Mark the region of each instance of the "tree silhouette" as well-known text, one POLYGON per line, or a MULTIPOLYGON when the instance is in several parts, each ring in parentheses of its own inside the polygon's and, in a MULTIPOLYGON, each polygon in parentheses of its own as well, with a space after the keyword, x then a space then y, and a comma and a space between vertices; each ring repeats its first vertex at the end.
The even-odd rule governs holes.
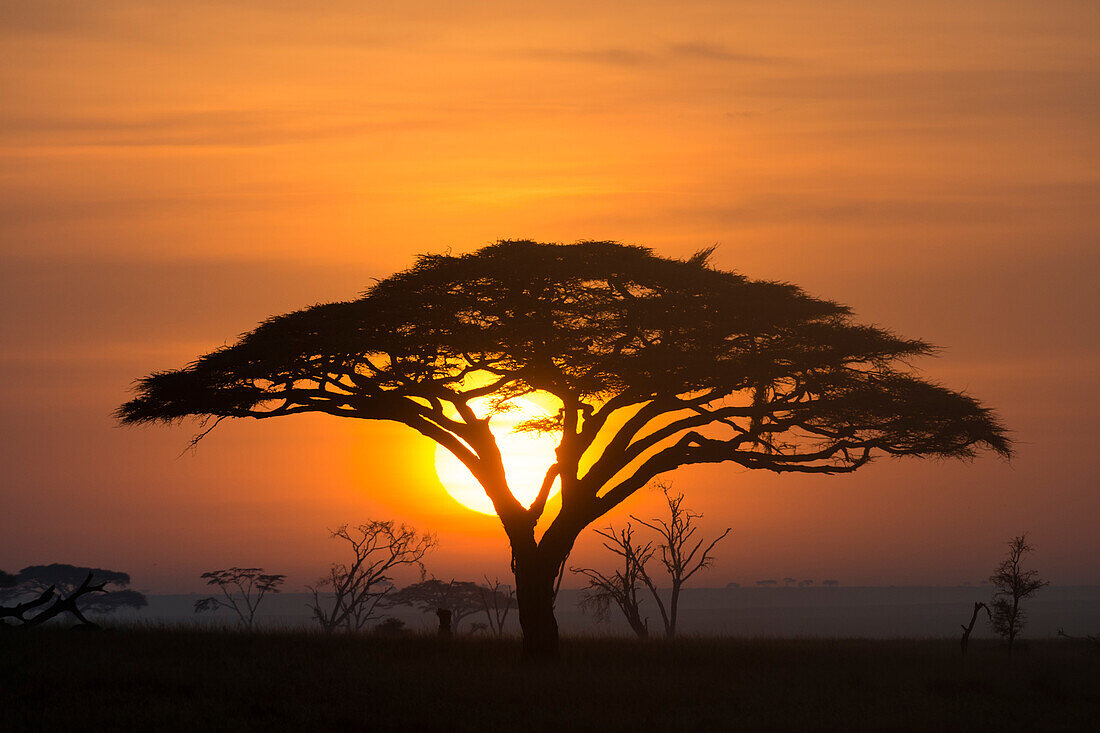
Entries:
POLYGON ((973 607, 972 616, 970 622, 966 625, 960 624, 963 631, 960 642, 961 654, 965 656, 968 650, 969 639, 972 633, 980 611, 984 609, 990 621, 992 622, 992 615, 989 608, 985 603, 979 602, 974 602, 973 607))
POLYGON ((379 617, 375 612, 393 587, 390 574, 396 567, 411 566, 418 568, 422 578, 426 570, 421 560, 436 544, 436 537, 428 533, 418 534, 415 529, 387 520, 370 520, 351 530, 346 524, 332 531, 332 538, 344 540, 353 554, 348 563, 333 563, 327 575, 308 588, 312 595, 312 601, 308 604, 321 627, 327 634, 341 628, 349 632, 362 630, 368 622, 379 617))
POLYGON ((483 611, 487 620, 486 628, 497 637, 502 637, 504 633, 504 627, 511 609, 516 608, 515 593, 511 587, 505 586, 497 577, 491 581, 487 575, 483 576, 486 584, 479 587, 479 594, 483 611))
MULTIPOLYGON (((99 629, 98 625, 82 614, 89 593, 108 593, 104 587, 112 581, 106 580, 96 583, 92 583, 94 571, 90 569, 80 583, 59 593, 53 584, 39 591, 33 598, 17 603, 13 606, 0 606, 0 625, 7 625, 5 619, 13 618, 19 626, 29 628, 43 624, 64 613, 71 615, 79 622, 80 627, 90 629, 99 629), (26 614, 37 609, 37 614, 28 618, 26 614)), ((10 581, 13 576, 5 574, 3 579, 8 591, 14 590, 16 599, 22 595, 16 583, 10 581)))
POLYGON ((64 597, 71 596, 90 573, 105 588, 95 595, 81 595, 78 605, 83 613, 106 614, 124 608, 140 609, 149 605, 143 593, 129 589, 130 576, 124 572, 58 563, 48 565, 30 566, 22 569, 16 579, 17 583, 13 591, 38 595, 52 586, 64 597))
POLYGON ((435 579, 429 579, 410 585, 388 595, 384 602, 387 607, 404 606, 415 608, 426 613, 449 612, 449 623, 456 632, 463 619, 472 614, 483 610, 482 597, 482 589, 474 582, 452 580, 448 582, 435 579))
POLYGON ((706 539, 694 537, 698 528, 694 521, 702 516, 683 507, 684 493, 672 494, 670 483, 658 482, 668 507, 668 519, 657 518, 647 521, 631 515, 632 519, 657 533, 660 538, 658 545, 660 560, 668 575, 670 582, 670 589, 667 607, 651 575, 646 568, 644 559, 640 562, 639 573, 642 580, 651 593, 660 613, 666 634, 670 638, 675 636, 678 617, 678 604, 683 585, 698 572, 708 568, 713 564, 714 558, 711 553, 715 546, 731 532, 730 527, 703 547, 706 539))
POLYGON ((1021 606, 1021 601, 1031 596, 1037 591, 1049 583, 1039 578, 1037 571, 1023 569, 1023 558, 1034 549, 1028 542, 1026 533, 1008 541, 1009 552, 989 579, 994 588, 992 605, 991 623, 993 630, 1006 641, 1009 655, 1011 655, 1016 637, 1025 625, 1026 615, 1021 606))
POLYGON ((224 599, 212 596, 194 601, 194 609, 196 613, 214 611, 220 608, 232 610, 237 616, 240 623, 250 630, 254 627, 255 614, 264 596, 268 593, 280 593, 279 587, 285 580, 285 574, 265 574, 263 568, 247 568, 233 567, 204 573, 200 576, 210 585, 217 585, 222 592, 224 599))
POLYGON ((588 583, 583 592, 580 604, 581 610, 592 611, 599 622, 605 620, 612 603, 620 609, 631 628, 639 638, 648 638, 648 619, 642 616, 639 589, 643 584, 644 567, 655 552, 651 541, 643 545, 634 543, 633 528, 628 522, 625 528, 617 530, 610 526, 604 530, 596 529, 595 533, 604 538, 603 546, 621 559, 621 568, 608 575, 591 568, 571 568, 571 571, 587 578, 588 583))
POLYGON ((267 320, 231 346, 220 348, 179 370, 154 373, 136 383, 136 396, 117 411, 122 423, 170 422, 191 416, 201 420, 197 441, 225 418, 270 418, 308 412, 401 422, 449 449, 485 488, 510 542, 525 654, 530 659, 556 657, 558 646, 553 587, 579 533, 657 476, 683 465, 729 461, 746 468, 830 475, 854 471, 879 454, 971 458, 984 447, 1008 456, 1010 443, 992 413, 970 397, 918 378, 908 368, 909 359, 934 352, 925 341, 902 339, 881 328, 854 324, 848 307, 809 296, 793 285, 755 280, 711 267, 707 249, 686 260, 661 259, 646 248, 601 241, 562 245, 515 241, 498 243, 466 255, 425 255, 410 269, 376 283, 357 300, 318 305, 267 320), (526 422, 520 429, 560 434, 556 463, 548 468, 536 499, 526 507, 510 491, 496 439, 470 401, 487 396, 497 405, 532 392, 557 401, 554 418, 526 422), (554 479, 561 480, 561 509, 538 530, 554 479))

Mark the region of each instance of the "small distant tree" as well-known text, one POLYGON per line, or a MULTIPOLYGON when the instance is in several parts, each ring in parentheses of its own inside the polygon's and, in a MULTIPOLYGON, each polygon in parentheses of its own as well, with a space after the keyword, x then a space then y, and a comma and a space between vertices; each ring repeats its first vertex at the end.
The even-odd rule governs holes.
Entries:
POLYGON ((491 581, 484 575, 485 585, 479 588, 482 605, 487 621, 486 628, 498 637, 503 636, 504 626, 510 611, 517 606, 514 589, 505 585, 497 578, 491 581))
POLYGON ((372 633, 379 636, 390 637, 400 637, 409 635, 409 631, 406 627, 405 622, 398 618, 390 616, 386 618, 372 628, 372 633))
POLYGON ((204 573, 200 576, 210 585, 218 586, 224 596, 224 600, 213 596, 197 600, 194 605, 194 612, 209 612, 224 608, 234 611, 241 623, 250 630, 254 627, 255 613, 266 593, 279 593, 279 587, 285 580, 286 575, 265 573, 263 568, 247 568, 233 567, 204 573))
POLYGON ((968 625, 961 625, 963 632, 960 643, 961 649, 961 653, 963 656, 967 655, 969 639, 977 620, 980 611, 984 609, 988 617, 992 620, 989 608, 985 603, 979 602, 974 602, 972 617, 968 625))
POLYGON ((15 604, 0 608, 0 618, 14 618, 18 624, 30 626, 37 625, 66 612, 70 614, 86 627, 98 627, 83 614, 106 614, 124 607, 141 608, 147 605, 145 595, 125 587, 131 582, 128 574, 116 571, 55 563, 50 565, 28 566, 15 575, 0 572, 0 601, 15 604), (25 615, 37 609, 37 613, 32 618, 25 615))
POLYGON ((1021 602, 1030 597, 1037 591, 1049 583, 1040 578, 1036 570, 1025 570, 1022 565, 1026 555, 1032 552, 1033 548, 1027 541, 1027 533, 1015 537, 1008 542, 1009 552, 989 579, 994 588, 992 603, 991 625, 994 631, 1006 641, 1009 655, 1011 655, 1015 639, 1026 624, 1026 615, 1021 607, 1021 602))
POLYGON ((383 600, 393 587, 391 573, 398 568, 411 566, 418 569, 422 578, 425 572, 422 559, 437 543, 436 537, 427 532, 419 533, 413 528, 387 520, 370 520, 352 530, 346 524, 332 531, 332 538, 344 541, 353 554, 349 562, 332 564, 327 575, 308 588, 312 595, 310 606, 318 623, 327 634, 339 629, 351 632, 363 630, 368 622, 376 618, 383 600))
POLYGON ((732 528, 728 528, 708 544, 705 539, 694 537, 697 530, 695 520, 703 516, 683 507, 684 493, 673 494, 671 484, 658 482, 667 504, 668 518, 657 518, 647 521, 631 515, 632 519, 656 532, 660 538, 658 545, 661 562, 671 582, 670 594, 667 608, 650 574, 642 562, 640 569, 640 577, 650 591, 657 605, 668 637, 675 637, 677 622, 679 597, 684 584, 699 571, 708 568, 713 564, 714 558, 711 553, 715 546, 730 533, 732 528))
POLYGON ((386 607, 402 606, 415 608, 427 613, 435 613, 440 616, 441 629, 444 617, 439 611, 449 612, 449 620, 450 628, 457 632, 460 622, 472 614, 482 610, 482 589, 473 582, 452 580, 448 582, 435 579, 430 579, 413 584, 392 593, 383 601, 386 607))
POLYGON ((86 613, 107 614, 123 608, 139 609, 148 605, 144 594, 128 588, 130 576, 124 572, 58 563, 48 565, 30 566, 20 570, 14 590, 24 593, 39 594, 52 586, 63 596, 70 596, 83 582, 90 573, 105 589, 96 595, 83 595, 78 602, 80 610, 86 613))
MULTIPOLYGON (((0 606, 0 625, 7 625, 6 619, 13 619, 20 627, 32 627, 40 625, 64 613, 71 614, 84 628, 99 629, 98 625, 84 615, 79 603, 88 593, 106 593, 105 587, 108 582, 92 583, 93 573, 89 572, 78 586, 66 594, 58 594, 55 587, 51 585, 43 590, 35 597, 10 605, 0 606), (26 614, 37 610, 36 614, 30 618, 26 614)), ((18 583, 9 585, 6 590, 10 591, 18 587, 18 583)))
POLYGON ((631 628, 639 638, 648 638, 648 619, 642 617, 639 589, 643 584, 642 577, 645 565, 654 553, 652 542, 641 545, 633 541, 633 528, 628 523, 626 527, 617 531, 612 527, 602 530, 595 530, 596 534, 605 539, 603 546, 621 559, 621 567, 608 576, 593 568, 571 568, 572 572, 584 576, 589 581, 581 597, 580 605, 583 611, 591 611, 599 621, 604 621, 612 604, 616 605, 623 614, 631 628))

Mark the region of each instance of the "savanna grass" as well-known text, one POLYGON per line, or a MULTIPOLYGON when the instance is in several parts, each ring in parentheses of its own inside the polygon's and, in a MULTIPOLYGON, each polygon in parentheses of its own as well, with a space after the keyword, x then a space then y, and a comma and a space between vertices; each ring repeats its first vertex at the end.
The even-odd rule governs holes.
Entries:
POLYGON ((965 660, 952 640, 687 639, 642 641, 600 638, 566 638, 560 664, 532 667, 519 663, 519 641, 475 638, 332 636, 288 630, 248 634, 227 629, 150 626, 84 633, 53 629, 0 633, 0 702, 5 730, 105 729, 120 730, 321 730, 592 731, 833 730, 1091 730, 1100 718, 1100 657, 1085 645, 1062 641, 1032 641, 1009 657, 993 643, 974 642, 965 660))

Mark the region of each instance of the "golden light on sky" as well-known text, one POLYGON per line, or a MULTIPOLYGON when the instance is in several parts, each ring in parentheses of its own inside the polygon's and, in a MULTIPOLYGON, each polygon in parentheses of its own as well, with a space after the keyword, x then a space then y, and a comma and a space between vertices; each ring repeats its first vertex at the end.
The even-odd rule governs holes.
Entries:
MULTIPOLYGON (((393 424, 310 416, 226 423, 181 458, 194 427, 119 430, 110 417, 136 376, 180 367, 272 316, 320 302, 349 299, 428 252, 470 252, 500 238, 621 240, 677 258, 718 243, 715 265, 753 277, 787 281, 852 306, 858 319, 945 346, 942 357, 920 362, 928 375, 996 407, 1019 447, 1012 463, 877 462, 848 477, 782 477, 721 467, 686 467, 670 477, 713 527, 735 527, 708 584, 792 575, 882 584, 979 582, 1010 536, 1029 530, 1053 582, 1100 582, 1100 491, 1100 391, 1100 289, 1100 2, 726 0, 460 3, 420 0, 399 3, 129 0, 0 2, 0 458, 0 570, 62 561, 129 571, 139 589, 200 591, 199 573, 225 565, 262 566, 309 583, 334 559, 325 527, 387 517, 440 533, 441 547, 429 569, 442 578, 508 574, 500 522, 449 500, 439 487, 431 441, 393 424)), ((641 491, 606 521, 656 512, 661 497, 641 491)), ((576 564, 592 564, 602 550, 582 534, 576 564)))
MULTIPOLYGON (((517 425, 525 421, 549 416, 548 412, 535 403, 522 399, 516 399, 509 402, 510 409, 494 413, 489 423, 503 458, 507 479, 513 494, 524 506, 529 506, 537 496, 546 471, 554 461, 558 435, 553 433, 536 433, 515 430, 517 425)), ((484 490, 462 462, 440 444, 435 450, 435 468, 440 481, 453 499, 469 509, 486 514, 495 515, 492 504, 484 490)), ((488 400, 473 400, 470 405, 480 419, 490 413, 488 400)), ((551 490, 551 497, 560 492, 560 481, 556 480, 551 490)))

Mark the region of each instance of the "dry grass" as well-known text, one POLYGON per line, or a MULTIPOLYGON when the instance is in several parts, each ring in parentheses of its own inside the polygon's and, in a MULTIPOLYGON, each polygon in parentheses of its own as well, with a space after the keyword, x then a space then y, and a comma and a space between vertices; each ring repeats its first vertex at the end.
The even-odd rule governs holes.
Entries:
POLYGON ((85 634, 52 629, 0 634, 0 726, 7 730, 103 729, 124 730, 456 730, 460 731, 687 730, 1094 730, 1100 715, 1100 656, 1083 644, 1061 641, 1030 642, 1010 659, 994 645, 975 642, 966 660, 951 640, 682 639, 675 642, 569 638, 560 665, 533 669, 518 663, 519 642, 478 639, 331 637, 299 632, 251 634, 189 628, 146 627, 85 634))

